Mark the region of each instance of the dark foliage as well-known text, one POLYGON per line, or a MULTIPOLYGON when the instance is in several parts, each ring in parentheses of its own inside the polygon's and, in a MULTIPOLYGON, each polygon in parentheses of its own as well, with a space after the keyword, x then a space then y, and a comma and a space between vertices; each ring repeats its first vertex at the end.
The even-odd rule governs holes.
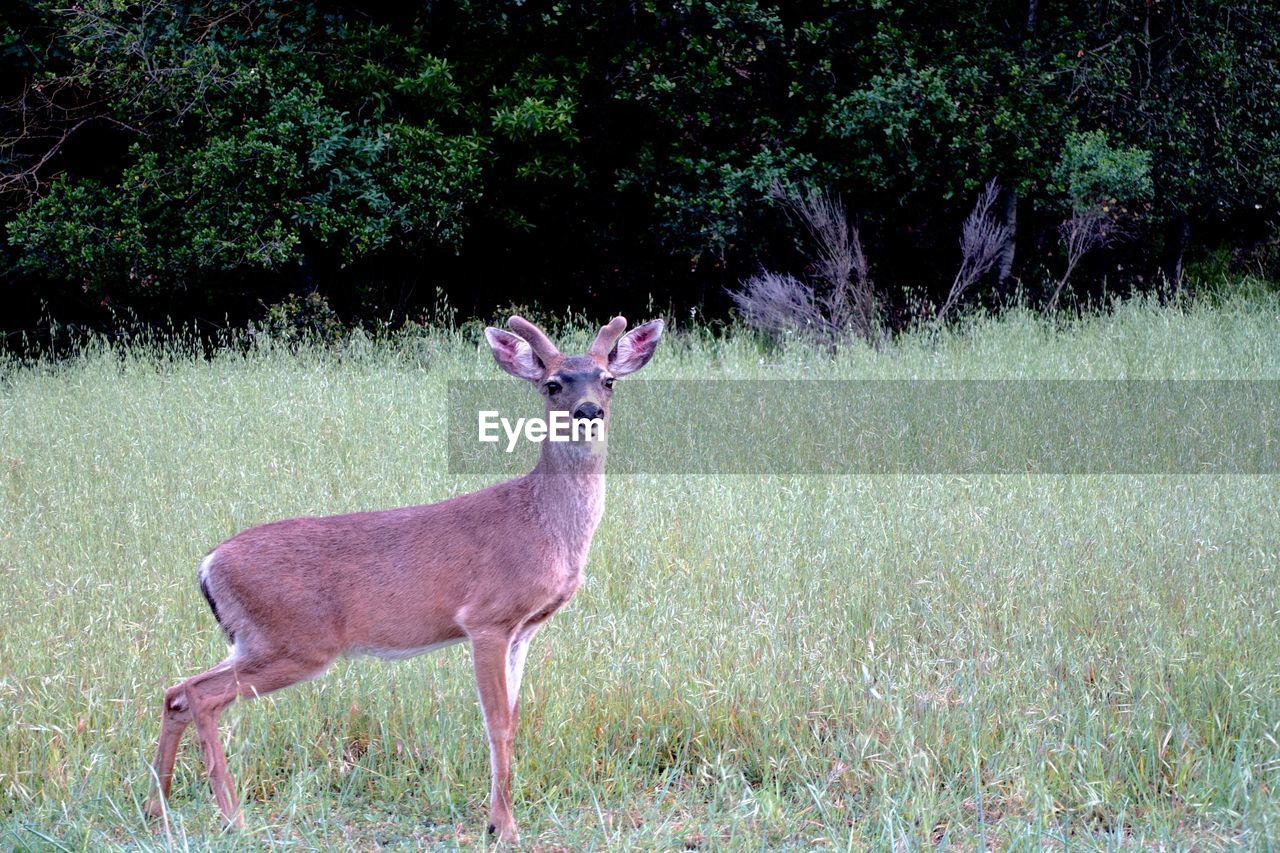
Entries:
MULTIPOLYGON (((993 226, 1016 228, 1012 270, 983 274, 1047 299, 1070 263, 1075 290, 1109 272, 1109 284, 1180 275, 1187 252, 1269 242, 1280 203, 1280 7, 1268 0, 1101 2, 726 2, 349 4, 343 2, 12 0, 0 13, 0 327, 28 329, 43 312, 92 325, 107 322, 107 309, 124 306, 142 316, 242 321, 289 297, 321 293, 344 320, 414 316, 443 292, 465 312, 487 312, 510 300, 603 313, 661 304, 723 312, 729 289, 758 269, 798 268, 805 234, 770 197, 771 187, 815 186, 849 201, 891 317, 910 287, 944 304, 958 261, 955 240, 974 198, 992 176, 1007 192, 986 211, 993 226), (1060 253, 1059 226, 1084 209, 1111 210, 1123 207, 1127 239, 1094 247, 1079 269, 1060 253)), ((1000 297, 995 286, 971 289, 965 300, 1000 297)))

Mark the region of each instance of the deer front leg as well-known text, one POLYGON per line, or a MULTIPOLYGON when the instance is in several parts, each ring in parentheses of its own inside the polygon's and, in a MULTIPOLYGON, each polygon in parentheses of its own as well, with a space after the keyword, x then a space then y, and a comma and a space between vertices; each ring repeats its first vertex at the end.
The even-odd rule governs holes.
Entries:
POLYGON ((508 700, 512 710, 511 736, 513 740, 520 718, 520 690, 523 673, 530 642, 542 623, 534 623, 523 626, 510 644, 507 667, 507 680, 508 700))
POLYGON ((480 635, 472 637, 473 654, 476 682, 490 747, 491 769, 490 819, 488 831, 501 842, 518 843, 519 835, 511 809, 511 776, 510 769, 515 720, 513 703, 509 693, 509 665, 512 636, 505 633, 500 636, 480 635))

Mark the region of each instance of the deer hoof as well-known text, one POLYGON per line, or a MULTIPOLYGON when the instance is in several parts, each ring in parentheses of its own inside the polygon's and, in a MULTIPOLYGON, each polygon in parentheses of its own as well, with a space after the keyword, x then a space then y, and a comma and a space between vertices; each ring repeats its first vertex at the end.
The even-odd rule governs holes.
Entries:
POLYGON ((487 828, 488 835, 493 837, 496 842, 502 844, 519 844, 519 834, 516 828, 512 823, 505 826, 500 830, 494 823, 490 823, 487 828))

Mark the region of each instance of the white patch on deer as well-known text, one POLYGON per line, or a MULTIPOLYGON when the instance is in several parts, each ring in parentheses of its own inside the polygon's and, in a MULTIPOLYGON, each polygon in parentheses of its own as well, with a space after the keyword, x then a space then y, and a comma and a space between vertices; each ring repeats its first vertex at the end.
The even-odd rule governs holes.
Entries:
POLYGON ((506 672, 506 678, 509 707, 514 711, 517 701, 525 663, 530 641, 532 634, 520 637, 512 644, 508 657, 506 672))
POLYGON ((360 647, 353 647, 348 652, 349 656, 367 655, 386 661, 396 661, 408 659, 422 654, 462 642, 466 637, 449 640, 420 647, 404 648, 360 647))
POLYGON ((489 746, 491 773, 490 809, 496 808, 498 792, 497 788, 498 768, 496 746, 488 715, 485 708, 484 699, 477 682, 476 687, 479 706, 489 746))
POLYGON ((198 573, 199 580, 203 583, 207 583, 212 564, 217 552, 215 550, 209 554, 201 561, 198 573))

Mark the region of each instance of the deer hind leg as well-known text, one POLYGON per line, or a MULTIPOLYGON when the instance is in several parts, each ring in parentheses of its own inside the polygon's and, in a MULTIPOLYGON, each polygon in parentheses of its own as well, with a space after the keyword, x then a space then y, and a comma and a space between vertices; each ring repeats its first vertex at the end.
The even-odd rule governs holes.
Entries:
POLYGON ((160 737, 152 770, 158 790, 143 809, 148 817, 159 817, 163 814, 170 790, 175 759, 182 737, 193 718, 183 690, 184 685, 180 684, 165 690, 160 737))
POLYGON ((519 836, 512 810, 510 765, 514 730, 515 708, 508 689, 513 637, 507 634, 497 637, 478 635, 472 637, 473 654, 476 682, 490 747, 491 769, 490 821, 488 831, 501 842, 518 843, 519 836))
POLYGON ((217 803, 227 823, 242 828, 244 823, 218 732, 218 722, 223 710, 238 698, 263 695, 321 675, 333 659, 305 661, 284 657, 258 656, 243 659, 233 656, 219 665, 184 682, 166 693, 166 718, 162 725, 161 742, 157 757, 156 771, 161 783, 161 795, 167 797, 168 787, 165 777, 171 778, 174 751, 186 725, 194 721, 210 785, 217 803), (173 717, 169 716, 169 708, 174 708, 173 717))
POLYGON ((144 810, 148 817, 158 817, 162 815, 170 792, 174 765, 183 734, 195 718, 186 692, 191 682, 198 678, 210 675, 228 669, 233 661, 229 658, 201 675, 178 684, 165 690, 160 735, 152 770, 158 791, 147 803, 144 810))

